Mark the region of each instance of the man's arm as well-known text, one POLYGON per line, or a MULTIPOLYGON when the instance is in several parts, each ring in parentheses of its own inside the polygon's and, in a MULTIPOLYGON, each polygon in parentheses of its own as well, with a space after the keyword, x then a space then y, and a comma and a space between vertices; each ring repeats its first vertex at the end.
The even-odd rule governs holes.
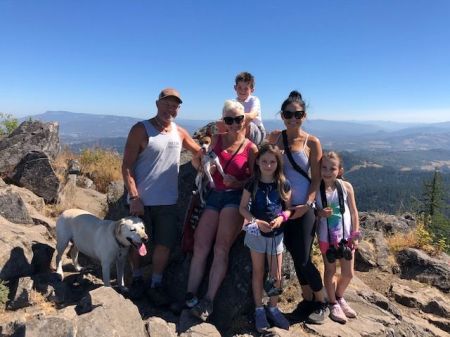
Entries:
POLYGON ((140 200, 135 180, 133 168, 142 149, 142 146, 146 139, 146 134, 145 129, 141 123, 136 123, 131 129, 128 136, 124 151, 122 167, 122 174, 125 186, 127 188, 130 198, 130 214, 135 215, 143 215, 144 210, 142 202, 140 200))
POLYGON ((180 137, 182 140, 182 147, 188 150, 192 153, 192 164, 197 170, 200 166, 201 159, 202 153, 201 148, 199 144, 195 142, 195 141, 183 127, 177 126, 180 137))
POLYGON ((182 147, 190 151, 193 155, 197 154, 200 150, 200 145, 197 143, 195 141, 183 127, 177 126, 180 137, 182 140, 182 147))

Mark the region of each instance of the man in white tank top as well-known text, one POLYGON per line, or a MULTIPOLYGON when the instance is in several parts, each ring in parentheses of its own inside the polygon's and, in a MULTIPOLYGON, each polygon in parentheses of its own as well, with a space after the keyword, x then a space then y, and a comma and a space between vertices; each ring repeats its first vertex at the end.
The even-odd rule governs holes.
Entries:
MULTIPOLYGON (((157 112, 155 116, 134 125, 129 133, 125 148, 122 167, 124 183, 128 191, 128 199, 131 215, 144 216, 147 233, 151 236, 154 247, 152 259, 152 276, 147 294, 156 306, 167 304, 168 299, 161 287, 163 273, 167 265, 171 250, 176 243, 177 235, 177 228, 176 205, 178 197, 178 178, 181 148, 185 148, 195 154, 200 151, 200 147, 191 137, 186 130, 175 124, 173 120, 177 115, 182 102, 179 92, 171 87, 162 90, 156 102, 157 112)), ((138 252, 133 249, 130 254, 133 267, 133 282, 131 296, 140 297, 143 293, 144 288, 138 252)))

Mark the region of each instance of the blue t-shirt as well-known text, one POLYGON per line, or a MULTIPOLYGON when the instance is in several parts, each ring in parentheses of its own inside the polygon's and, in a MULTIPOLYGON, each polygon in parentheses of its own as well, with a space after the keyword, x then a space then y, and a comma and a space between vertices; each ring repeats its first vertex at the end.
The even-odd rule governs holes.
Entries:
MULTIPOLYGON (((255 218, 271 223, 270 222, 274 219, 282 212, 285 207, 284 201, 281 198, 277 187, 277 183, 264 183, 259 180, 256 192, 254 197, 252 196, 250 204, 250 211, 255 218)), ((255 185, 255 181, 252 180, 246 184, 244 188, 252 195, 255 185)), ((261 232, 262 236, 271 236, 280 234, 284 230, 280 227, 271 232, 267 233, 261 232)), ((286 192, 290 191, 290 185, 287 180, 283 187, 284 191, 286 192)))

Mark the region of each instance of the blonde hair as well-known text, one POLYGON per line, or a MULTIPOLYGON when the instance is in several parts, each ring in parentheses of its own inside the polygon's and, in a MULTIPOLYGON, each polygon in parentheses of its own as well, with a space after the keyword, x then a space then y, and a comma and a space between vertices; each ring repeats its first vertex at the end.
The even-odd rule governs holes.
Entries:
POLYGON ((226 100, 224 103, 223 109, 222 111, 222 115, 223 115, 227 114, 225 113, 232 110, 236 110, 242 114, 245 114, 244 107, 240 102, 233 100, 226 100))

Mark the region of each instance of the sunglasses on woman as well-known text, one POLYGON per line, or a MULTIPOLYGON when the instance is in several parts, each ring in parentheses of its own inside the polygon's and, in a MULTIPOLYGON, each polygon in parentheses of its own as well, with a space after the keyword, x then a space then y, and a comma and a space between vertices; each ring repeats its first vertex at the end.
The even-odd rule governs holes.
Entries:
POLYGON ((232 125, 234 121, 237 124, 241 124, 244 119, 244 115, 239 115, 241 116, 231 117, 223 117, 223 119, 224 123, 228 125, 232 125))
POLYGON ((291 119, 294 115, 296 119, 300 119, 304 117, 305 115, 305 111, 290 111, 284 110, 286 111, 282 111, 282 115, 284 119, 291 119))

